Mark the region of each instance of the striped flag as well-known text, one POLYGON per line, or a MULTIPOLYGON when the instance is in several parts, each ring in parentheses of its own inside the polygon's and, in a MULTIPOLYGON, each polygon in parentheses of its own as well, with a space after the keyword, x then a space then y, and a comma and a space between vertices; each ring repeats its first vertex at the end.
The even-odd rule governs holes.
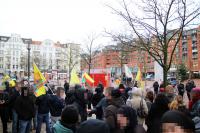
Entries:
POLYGON ((85 72, 83 76, 83 77, 87 83, 91 85, 92 84, 95 82, 94 79, 93 79, 85 72))

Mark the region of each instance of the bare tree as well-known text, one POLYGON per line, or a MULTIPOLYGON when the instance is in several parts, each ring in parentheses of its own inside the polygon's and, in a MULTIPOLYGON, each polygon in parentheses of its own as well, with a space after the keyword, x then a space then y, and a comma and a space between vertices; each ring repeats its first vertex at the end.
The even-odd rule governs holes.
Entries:
POLYGON ((88 68, 88 74, 90 74, 90 71, 92 67, 92 61, 99 51, 100 49, 100 45, 96 46, 95 45, 95 41, 97 40, 98 36, 93 34, 91 36, 90 34, 87 38, 87 41, 84 48, 82 50, 81 57, 86 64, 87 64, 88 68))
POLYGON ((76 47, 78 46, 79 48, 79 46, 75 44, 74 45, 72 44, 67 45, 69 46, 67 57, 68 56, 67 60, 68 58, 68 67, 69 79, 69 83, 71 79, 71 73, 72 71, 80 61, 80 52, 76 47))
MULTIPOLYGON (((131 4, 133 4, 133 1, 123 0, 121 4, 122 9, 116 9, 110 6, 109 6, 113 11, 127 22, 131 30, 131 36, 130 40, 134 40, 136 43, 130 43, 129 46, 138 47, 143 50, 147 52, 154 60, 158 62, 163 69, 163 74, 164 84, 166 87, 167 81, 167 74, 171 66, 173 60, 174 54, 176 48, 179 43, 185 28, 188 26, 198 18, 200 14, 200 7, 199 5, 200 1, 198 0, 188 3, 188 0, 140 0, 140 6, 133 5, 136 7, 131 8, 131 4), (134 9, 138 7, 138 11, 134 13, 134 9), (169 49, 172 51, 169 53, 169 49)), ((126 36, 122 36, 127 39, 126 36)))

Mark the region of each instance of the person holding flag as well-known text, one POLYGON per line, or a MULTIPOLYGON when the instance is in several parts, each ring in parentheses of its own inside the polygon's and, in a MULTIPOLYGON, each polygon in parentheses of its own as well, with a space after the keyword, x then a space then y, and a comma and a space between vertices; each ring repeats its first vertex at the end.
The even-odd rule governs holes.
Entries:
POLYGON ((51 133, 50 128, 50 124, 49 119, 50 119, 49 115, 50 111, 49 100, 48 96, 46 92, 49 89, 45 86, 46 81, 45 77, 44 77, 34 62, 33 66, 34 74, 34 84, 35 90, 36 88, 35 94, 37 98, 36 97, 36 101, 35 103, 38 107, 37 124, 36 133, 40 133, 41 131, 42 123, 45 122, 46 126, 46 131, 47 133, 51 133))

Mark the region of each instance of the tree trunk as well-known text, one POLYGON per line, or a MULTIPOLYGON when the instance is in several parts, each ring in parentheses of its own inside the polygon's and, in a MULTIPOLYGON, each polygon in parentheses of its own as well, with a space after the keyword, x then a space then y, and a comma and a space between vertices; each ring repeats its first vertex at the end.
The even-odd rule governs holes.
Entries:
POLYGON ((167 85, 167 75, 168 71, 166 67, 166 65, 164 65, 163 70, 163 84, 165 88, 167 85))
POLYGON ((90 76, 91 65, 90 63, 88 69, 88 73, 90 76))

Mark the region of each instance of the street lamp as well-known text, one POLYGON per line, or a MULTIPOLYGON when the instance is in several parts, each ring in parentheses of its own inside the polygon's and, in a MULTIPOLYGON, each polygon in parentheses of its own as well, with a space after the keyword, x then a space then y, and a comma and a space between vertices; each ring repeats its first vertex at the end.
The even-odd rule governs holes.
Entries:
POLYGON ((30 81, 30 51, 31 49, 30 44, 32 43, 32 39, 24 39, 24 43, 27 44, 28 56, 28 81, 30 81))

